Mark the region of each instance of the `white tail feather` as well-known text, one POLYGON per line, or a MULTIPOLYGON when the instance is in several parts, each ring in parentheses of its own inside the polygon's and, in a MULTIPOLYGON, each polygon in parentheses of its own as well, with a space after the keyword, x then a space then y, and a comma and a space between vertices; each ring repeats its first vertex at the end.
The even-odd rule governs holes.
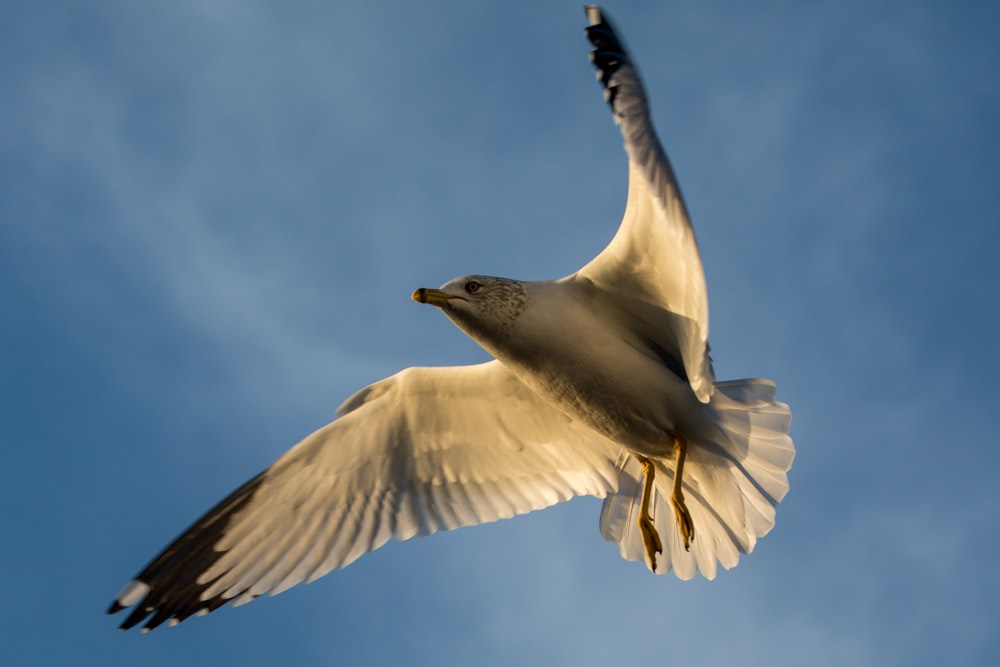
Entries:
MULTIPOLYGON (((661 574, 673 569, 678 578, 689 579, 699 570, 706 579, 715 578, 718 563, 728 570, 738 563, 740 553, 751 553, 758 538, 768 533, 774 525, 775 507, 788 491, 787 473, 794 459, 794 446, 788 434, 791 416, 788 406, 775 400, 775 384, 764 378, 719 382, 709 404, 718 429, 717 435, 703 440, 690 440, 684 472, 684 495, 696 529, 689 551, 684 550, 669 499, 673 483, 674 465, 673 460, 657 461, 655 482, 650 504, 653 519, 664 545, 664 551, 657 559, 654 572, 661 574)), ((618 544, 621 555, 628 560, 644 561, 645 553, 637 521, 642 488, 642 473, 638 461, 631 454, 623 453, 618 462, 619 484, 617 492, 605 498, 600 524, 602 537, 618 544)))

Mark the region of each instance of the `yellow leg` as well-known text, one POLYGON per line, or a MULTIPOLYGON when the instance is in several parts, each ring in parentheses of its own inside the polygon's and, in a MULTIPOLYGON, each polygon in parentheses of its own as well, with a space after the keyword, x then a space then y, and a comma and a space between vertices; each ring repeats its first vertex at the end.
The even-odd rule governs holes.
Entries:
POLYGON ((676 465, 671 500, 674 509, 675 517, 683 542, 685 550, 689 550, 695 534, 693 521, 685 503, 682 488, 684 462, 686 458, 687 450, 686 442, 681 437, 675 437, 674 446, 676 457, 676 465))
POLYGON ((648 563, 651 569, 655 571, 656 563, 656 555, 662 553, 663 548, 662 543, 649 512, 649 503, 655 475, 655 466, 650 460, 644 457, 637 457, 642 467, 644 478, 644 484, 641 498, 638 525, 643 541, 648 563))

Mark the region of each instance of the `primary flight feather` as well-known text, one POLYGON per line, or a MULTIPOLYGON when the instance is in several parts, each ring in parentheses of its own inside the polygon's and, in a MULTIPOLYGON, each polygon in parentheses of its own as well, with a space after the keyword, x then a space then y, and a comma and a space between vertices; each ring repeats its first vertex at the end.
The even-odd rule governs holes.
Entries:
POLYGON ((620 39, 597 7, 587 6, 587 36, 595 48, 591 56, 624 142, 630 168, 625 216, 611 244, 577 273, 557 280, 527 282, 487 276, 463 276, 435 289, 417 289, 412 298, 437 307, 495 358, 477 366, 408 369, 357 392, 340 407, 335 420, 308 437, 201 517, 121 590, 108 612, 134 607, 121 625, 124 630, 144 622, 144 630, 209 612, 231 601, 237 605, 317 578, 388 542, 511 517, 586 494, 604 498, 599 528, 627 560, 643 560, 652 572, 713 578, 719 564, 730 569, 774 526, 774 509, 787 492, 794 447, 788 435, 790 410, 776 399, 774 383, 760 379, 716 382, 708 354, 708 306, 704 275, 694 235, 675 176, 653 128, 642 80, 620 39))

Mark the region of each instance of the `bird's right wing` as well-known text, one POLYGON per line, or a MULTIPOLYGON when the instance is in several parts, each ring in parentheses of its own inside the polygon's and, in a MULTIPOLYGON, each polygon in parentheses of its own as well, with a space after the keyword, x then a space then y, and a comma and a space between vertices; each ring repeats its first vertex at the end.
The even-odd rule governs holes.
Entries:
POLYGON ((616 489, 619 447, 545 403, 496 360, 481 365, 449 368, 411 368, 359 391, 339 408, 339 418, 306 438, 267 469, 221 502, 172 543, 121 591, 108 613, 137 605, 121 626, 123 630, 152 616, 145 628, 212 610, 235 598, 237 605, 266 593, 274 595, 298 583, 315 579, 388 542, 510 517, 583 495, 602 497, 616 489))
POLYGON ((637 68, 614 29, 598 7, 591 5, 586 8, 589 25, 585 33, 596 49, 590 54, 616 122, 620 127, 629 164, 629 182, 626 208, 620 227, 609 245, 576 274, 612 294, 627 294, 671 313, 675 323, 661 347, 668 349, 677 345, 681 358, 677 360, 698 399, 707 404, 714 389, 714 377, 708 353, 709 314, 706 283, 699 251, 677 179, 658 138, 650 116, 648 100, 637 68))

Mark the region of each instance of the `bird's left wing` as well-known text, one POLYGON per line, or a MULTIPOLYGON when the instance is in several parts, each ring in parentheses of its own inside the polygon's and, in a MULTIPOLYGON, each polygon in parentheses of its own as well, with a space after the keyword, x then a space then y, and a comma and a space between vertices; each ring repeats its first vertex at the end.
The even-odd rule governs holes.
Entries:
POLYGON ((671 312, 676 322, 666 348, 677 345, 682 358, 678 360, 694 392, 702 402, 708 402, 714 389, 714 378, 708 353, 708 298, 701 258, 679 185, 653 126, 645 90, 637 68, 614 29, 597 6, 586 7, 590 25, 585 32, 595 47, 590 56, 623 137, 629 165, 628 197, 624 217, 613 240, 599 255, 575 275, 589 280, 600 288, 616 294, 625 294, 671 312))
POLYGON ((121 626, 124 630, 146 620, 148 630, 168 620, 178 622, 195 613, 207 613, 233 599, 239 605, 263 594, 276 594, 298 583, 313 580, 394 539, 402 540, 439 531, 511 517, 582 495, 604 496, 617 488, 617 446, 543 402, 496 360, 481 365, 449 368, 411 368, 359 391, 339 408, 339 418, 306 438, 267 469, 214 507, 171 544, 121 591, 109 610, 110 614, 137 604, 121 626))

